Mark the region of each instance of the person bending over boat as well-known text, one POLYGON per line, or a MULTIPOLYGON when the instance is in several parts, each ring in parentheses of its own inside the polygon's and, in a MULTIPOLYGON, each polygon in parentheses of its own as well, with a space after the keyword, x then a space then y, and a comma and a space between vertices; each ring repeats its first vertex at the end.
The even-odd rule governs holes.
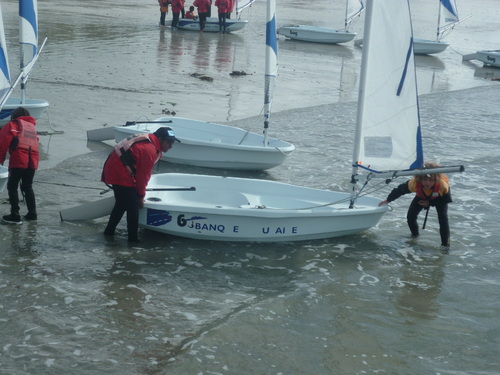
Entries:
POLYGON ((105 235, 114 236, 116 227, 126 211, 127 214, 127 229, 129 242, 138 242, 138 231, 139 209, 144 206, 144 198, 147 185, 151 176, 154 165, 158 162, 163 152, 166 152, 172 148, 174 142, 179 141, 170 127, 161 127, 152 134, 146 133, 137 134, 129 137, 116 144, 113 150, 104 164, 101 179, 106 184, 112 188, 115 196, 115 204, 104 232, 105 235))
MULTIPOLYGON (((434 174, 418 175, 392 190, 385 201, 380 202, 379 206, 386 204, 393 201, 406 194, 413 193, 417 193, 409 207, 407 214, 407 222, 413 237, 419 236, 419 229, 417 221, 418 215, 423 209, 427 210, 431 207, 435 207, 437 212, 440 229, 441 245, 441 250, 447 252, 450 246, 450 233, 448 217, 448 203, 452 202, 449 182, 447 177, 443 174, 434 174)), ((429 168, 438 167, 438 164, 426 163, 425 166, 429 168)))
POLYGON ((13 111, 11 117, 11 121, 0 129, 0 164, 3 165, 8 150, 10 155, 9 162, 9 175, 7 183, 7 187, 11 210, 11 214, 3 216, 3 221, 14 224, 22 224, 20 213, 18 190, 19 182, 29 212, 23 218, 28 221, 33 220, 37 220, 37 216, 35 195, 32 186, 34 176, 39 164, 38 138, 36 129, 35 128, 36 122, 27 109, 20 107, 13 111))

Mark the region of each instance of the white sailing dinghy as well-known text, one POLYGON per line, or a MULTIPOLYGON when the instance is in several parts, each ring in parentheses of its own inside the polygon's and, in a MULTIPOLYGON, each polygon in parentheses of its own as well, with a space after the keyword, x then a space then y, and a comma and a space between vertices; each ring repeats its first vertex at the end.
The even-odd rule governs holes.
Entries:
POLYGON ((481 50, 473 54, 463 55, 463 61, 477 60, 483 62, 484 66, 488 66, 500 68, 500 50, 481 50))
POLYGON ((2 74, 0 74, 0 128, 8 122, 13 111, 17 108, 21 106, 25 107, 35 119, 41 118, 49 105, 48 101, 37 99, 26 99, 26 84, 34 66, 45 43, 46 38, 40 48, 38 48, 38 31, 37 8, 37 0, 19 0, 19 19, 20 63, 21 71, 16 80, 12 84, 10 75, 3 20, 0 9, 0 69, 2 74), (10 97, 10 95, 19 82, 21 82, 21 98, 10 97))
POLYGON ((346 3, 345 24, 344 29, 340 29, 338 30, 330 28, 320 27, 309 25, 286 25, 282 26, 277 29, 278 34, 290 39, 308 42, 335 44, 345 43, 354 39, 357 34, 348 30, 348 28, 352 21, 363 12, 364 8, 363 0, 347 0, 346 3))
MULTIPOLYGON (((387 206, 378 207, 379 199, 363 196, 357 186, 361 171, 367 174, 367 182, 376 176, 389 177, 427 173, 459 171, 460 167, 442 168, 430 171, 423 169, 423 156, 417 99, 417 92, 409 3, 401 0, 368 0, 365 27, 365 46, 363 50, 361 78, 351 181, 353 185, 351 193, 334 192, 263 180, 180 174, 158 174, 152 176, 148 188, 167 188, 171 186, 194 186, 196 191, 157 192, 147 192, 145 208, 140 211, 140 223, 142 227, 172 235, 207 240, 272 242, 318 239, 352 234, 374 227, 387 210, 387 206), (393 18, 398 20, 392 24, 385 21, 393 18)), ((268 0, 267 49, 272 55, 276 50, 274 0, 268 0)))
POLYGON ((281 165, 290 153, 294 151, 295 146, 288 142, 272 138, 266 139, 265 135, 258 134, 236 127, 184 118, 176 117, 163 117, 151 122, 133 122, 128 125, 113 128, 116 143, 131 135, 139 133, 154 133, 159 127, 168 126, 173 129, 180 143, 176 143, 174 147, 162 156, 163 161, 194 166, 238 170, 265 170, 281 165))
MULTIPOLYGON (((236 3, 236 10, 235 14, 236 18, 226 18, 226 32, 233 32, 241 30, 245 27, 249 20, 242 19, 240 14, 242 10, 252 5, 255 0, 244 0, 236 3)), ((200 31, 199 19, 194 20, 192 19, 180 18, 177 27, 178 29, 192 31, 200 31)), ((219 22, 218 17, 207 17, 204 32, 219 32, 219 22)))
POLYGON ((458 14, 455 0, 439 0, 438 20, 437 31, 435 40, 422 39, 418 38, 414 38, 414 53, 418 55, 426 55, 439 53, 444 51, 449 45, 449 43, 442 40, 446 32, 452 29, 456 24, 460 22, 458 14))

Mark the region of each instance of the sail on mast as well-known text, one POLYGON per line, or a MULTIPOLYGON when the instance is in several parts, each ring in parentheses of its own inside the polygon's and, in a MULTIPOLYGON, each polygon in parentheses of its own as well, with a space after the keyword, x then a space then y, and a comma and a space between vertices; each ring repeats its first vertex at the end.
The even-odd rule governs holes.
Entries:
POLYGON ((19 32, 20 54, 20 67, 22 74, 21 88, 22 96, 21 100, 24 104, 25 101, 25 86, 35 63, 38 57, 39 52, 38 45, 38 30, 37 7, 37 0, 19 0, 19 32))
POLYGON ((353 157, 353 174, 357 173, 357 165, 374 171, 405 170, 423 167, 423 157, 416 77, 413 47, 413 40, 411 24, 405 15, 389 22, 387 18, 389 14, 402 14, 409 13, 409 6, 406 0, 375 1, 367 1, 367 22, 365 26, 360 87, 359 91, 357 121, 353 157), (389 7, 397 7, 399 12, 389 11, 389 7), (369 14, 368 10, 376 14, 369 14))
POLYGON ((455 0, 440 0, 439 9, 438 23, 437 34, 437 40, 440 40, 444 33, 451 28, 453 28, 455 24, 460 22, 456 6, 455 0))
POLYGON ((1 8, 0 4, 0 72, 0 102, 3 102, 5 97, 9 91, 11 86, 10 81, 10 73, 8 61, 8 55, 6 47, 6 42, 3 21, 3 17, 1 8))
POLYGON ((266 23, 266 60, 265 65, 264 110, 264 144, 268 146, 268 129, 275 83, 278 68, 277 61, 277 34, 276 29, 275 0, 267 0, 266 23))

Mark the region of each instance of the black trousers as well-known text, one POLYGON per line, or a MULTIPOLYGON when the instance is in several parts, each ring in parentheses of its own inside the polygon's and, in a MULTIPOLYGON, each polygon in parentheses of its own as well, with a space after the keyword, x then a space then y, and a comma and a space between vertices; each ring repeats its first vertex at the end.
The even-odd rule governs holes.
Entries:
POLYGON ((199 19, 200 31, 204 30, 208 13, 206 12, 202 13, 199 13, 199 19))
POLYGON ((134 187, 128 187, 116 185, 113 185, 113 190, 115 198, 115 204, 111 213, 105 232, 107 234, 113 234, 117 226, 121 220, 125 212, 127 213, 127 224, 128 238, 131 242, 137 240, 139 213, 139 197, 134 187))
POLYGON ((165 12, 161 12, 160 21, 160 25, 165 26, 165 20, 167 13, 165 12))
POLYGON ((32 186, 35 170, 33 169, 11 168, 13 169, 9 169, 9 176, 7 184, 8 195, 11 207, 11 213, 15 215, 19 215, 20 208, 19 203, 18 187, 20 182, 22 194, 23 193, 29 213, 36 214, 36 202, 34 192, 32 186))
POLYGON ((180 13, 174 13, 173 11, 173 18, 171 23, 171 27, 177 27, 178 22, 180 17, 180 13))
MULTIPOLYGON (((437 212, 440 229, 441 245, 446 246, 450 246, 450 233, 448 217, 448 203, 442 203, 435 206, 437 212)), ((418 203, 422 198, 415 197, 412 201, 409 207, 407 214, 407 222, 411 232, 413 236, 419 236, 419 227, 417 222, 418 214, 425 208, 418 203)))
POLYGON ((218 13, 219 27, 219 31, 227 32, 226 31, 226 13, 218 13))

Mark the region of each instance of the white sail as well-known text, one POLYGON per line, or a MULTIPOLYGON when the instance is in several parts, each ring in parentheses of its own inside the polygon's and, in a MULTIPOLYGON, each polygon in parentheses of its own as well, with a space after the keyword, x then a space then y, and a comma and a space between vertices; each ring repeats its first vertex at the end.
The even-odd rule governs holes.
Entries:
POLYGON ((32 67, 35 62, 38 51, 38 31, 37 8, 37 0, 19 0, 19 12, 20 28, 19 32, 20 54, 20 68, 23 72, 23 84, 27 79, 32 68, 32 67))
POLYGON ((364 0, 347 0, 346 8, 345 25, 345 27, 346 31, 348 27, 354 18, 363 12, 365 8, 364 4, 364 0))
POLYGON ((449 29, 453 27, 456 23, 460 22, 456 6, 455 0, 440 0, 440 7, 438 20, 438 24, 437 39, 439 40, 442 34, 449 29))
POLYGON ((414 57, 412 31, 409 13, 409 3, 405 0, 367 0, 367 20, 364 31, 364 39, 355 141, 353 157, 353 167, 360 165, 373 171, 404 170, 423 167, 423 159, 414 57))
POLYGON ((2 12, 0 6, 0 72, 1 70, 0 77, 0 102, 3 102, 4 98, 9 91, 11 86, 10 81, 10 73, 8 61, 8 55, 6 47, 6 42, 4 29, 2 12))
POLYGON ((272 101, 273 97, 276 76, 278 67, 277 62, 277 34, 276 29, 275 0, 267 0, 266 25, 266 51, 265 74, 264 111, 265 124, 264 129, 265 142, 267 145, 267 138, 268 122, 270 118, 272 101))

